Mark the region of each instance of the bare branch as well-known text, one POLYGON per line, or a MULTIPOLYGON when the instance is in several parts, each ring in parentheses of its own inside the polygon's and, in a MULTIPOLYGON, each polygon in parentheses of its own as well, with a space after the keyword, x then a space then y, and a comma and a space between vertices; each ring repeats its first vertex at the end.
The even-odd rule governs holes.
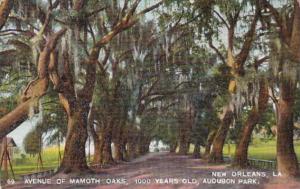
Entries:
POLYGON ((98 9, 93 11, 86 14, 86 17, 89 17, 94 15, 106 9, 108 7, 102 7, 98 9))
POLYGON ((217 54, 223 63, 226 64, 226 60, 224 56, 222 54, 218 49, 219 48, 216 48, 213 44, 211 36, 209 39, 209 45, 217 54))
POLYGON ((255 60, 254 65, 255 70, 257 70, 260 65, 264 63, 264 62, 270 58, 269 56, 266 56, 257 60, 255 60))
POLYGON ((161 78, 157 78, 157 81, 156 79, 150 87, 145 94, 146 95, 142 95, 142 98, 141 96, 140 101, 145 99, 146 97, 150 96, 150 94, 153 90, 154 88, 158 83, 160 79, 161 78))
POLYGON ((229 26, 225 19, 222 17, 220 13, 213 9, 213 12, 217 15, 218 19, 219 17, 220 19, 224 25, 225 25, 228 30, 229 28, 229 26))
POLYGON ((147 8, 146 8, 137 14, 140 15, 138 16, 143 15, 157 8, 164 3, 165 0, 161 0, 161 1, 147 8))
POLYGON ((259 17, 259 11, 257 6, 256 9, 255 15, 250 26, 250 27, 249 31, 245 34, 245 40, 243 44, 242 48, 240 52, 237 56, 236 61, 236 63, 242 67, 244 64, 246 60, 251 49, 252 43, 253 43, 256 29, 257 22, 259 17))
POLYGON ((126 0, 124 1, 124 5, 122 9, 121 14, 122 17, 125 16, 126 13, 124 12, 126 11, 128 7, 128 2, 130 1, 126 0))
MULTIPOLYGON (((118 34, 119 33, 129 28, 138 22, 139 18, 146 13, 160 6, 163 2, 164 1, 161 1, 158 3, 150 7, 145 9, 136 15, 133 15, 138 5, 141 0, 136 0, 130 10, 123 19, 120 20, 110 32, 101 38, 95 45, 95 51, 99 51, 102 47, 112 40, 112 38, 118 34)), ((89 62, 92 63, 94 62, 89 62)))
POLYGON ((282 19, 279 13, 276 9, 277 8, 275 8, 266 0, 261 0, 266 7, 270 10, 272 15, 273 15, 276 22, 281 28, 282 26, 282 19))

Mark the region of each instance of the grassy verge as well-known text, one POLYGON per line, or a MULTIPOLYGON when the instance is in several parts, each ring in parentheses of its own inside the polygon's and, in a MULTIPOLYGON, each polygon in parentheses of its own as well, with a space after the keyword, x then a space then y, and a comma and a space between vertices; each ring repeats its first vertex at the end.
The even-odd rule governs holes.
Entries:
MULTIPOLYGON (((274 140, 264 141, 259 139, 255 139, 249 147, 249 157, 251 158, 267 160, 275 160, 276 158, 276 141, 274 140)), ((233 157, 235 152, 235 144, 231 144, 230 147, 227 143, 224 147, 223 151, 224 155, 228 155, 233 157)), ((297 154, 298 160, 300 160, 300 141, 294 141, 294 145, 296 154, 297 154)))
MULTIPOLYGON (((268 140, 268 141, 260 139, 256 139, 250 144, 249 148, 249 152, 248 153, 250 158, 260 159, 265 160, 275 160, 276 158, 276 140, 268 140)), ((224 155, 234 157, 236 144, 229 144, 231 145, 225 144, 223 149, 223 153, 224 155)), ((300 141, 294 141, 294 145, 296 154, 299 161, 300 163, 300 141)), ((194 145, 191 145, 189 151, 189 153, 192 153, 194 149, 194 145)), ((201 147, 201 152, 204 153, 204 149, 202 148, 201 147)))
MULTIPOLYGON (((13 160, 12 163, 14 172, 16 179, 20 179, 20 175, 29 173, 36 172, 38 171, 37 162, 38 157, 37 155, 33 156, 28 155, 30 154, 25 154, 25 156, 20 154, 14 154, 13 160)), ((58 151, 57 147, 49 147, 42 151, 43 168, 42 170, 56 169, 57 168, 59 164, 58 151)))

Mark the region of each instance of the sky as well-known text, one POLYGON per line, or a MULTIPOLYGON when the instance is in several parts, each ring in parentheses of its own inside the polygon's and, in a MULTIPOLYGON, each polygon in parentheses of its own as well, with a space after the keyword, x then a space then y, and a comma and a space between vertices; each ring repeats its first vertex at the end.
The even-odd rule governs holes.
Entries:
POLYGON ((23 140, 26 135, 34 126, 36 122, 36 118, 32 118, 34 119, 28 120, 24 122, 18 127, 10 133, 9 132, 8 137, 12 137, 16 143, 18 147, 24 148, 23 147, 23 140))

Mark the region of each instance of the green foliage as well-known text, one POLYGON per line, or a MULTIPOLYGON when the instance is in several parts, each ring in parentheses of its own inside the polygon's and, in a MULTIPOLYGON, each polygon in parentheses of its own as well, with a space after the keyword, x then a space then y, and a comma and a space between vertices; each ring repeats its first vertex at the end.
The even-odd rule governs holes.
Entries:
MULTIPOLYGON (((255 143, 250 144, 248 154, 250 155, 247 157, 252 158, 264 160, 271 160, 275 161, 276 159, 276 140, 272 139, 266 140, 268 141, 263 141, 260 139, 254 138, 255 143)), ((231 155, 233 157, 235 153, 235 145, 231 145, 231 149, 230 154, 228 154, 228 146, 229 145, 225 144, 223 149, 224 155, 231 155)), ((299 141, 295 141, 294 143, 295 147, 295 151, 298 159, 299 157, 300 159, 300 145, 299 141)))
POLYGON ((269 105, 265 112, 263 114, 259 122, 255 128, 256 133, 261 133, 263 138, 274 138, 275 136, 273 132, 272 131, 272 127, 276 126, 276 118, 275 111, 273 107, 269 105))
POLYGON ((42 148, 42 138, 41 133, 38 132, 34 130, 33 130, 29 132, 24 139, 23 144, 24 149, 26 153, 34 156, 40 152, 41 152, 42 148))
POLYGON ((178 131, 179 125, 176 118, 175 118, 171 116, 161 116, 156 120, 155 125, 156 125, 153 131, 152 130, 153 138, 158 141, 161 140, 163 143, 171 145, 170 144, 176 143, 176 142, 178 135, 178 131))
POLYGON ((38 124, 36 127, 37 130, 43 133, 44 136, 46 136, 45 139, 48 145, 53 144, 57 144, 58 141, 63 141, 66 135, 67 131, 67 117, 65 111, 64 111, 62 106, 57 102, 59 101, 57 96, 52 96, 52 94, 43 99, 43 108, 42 123, 38 124))

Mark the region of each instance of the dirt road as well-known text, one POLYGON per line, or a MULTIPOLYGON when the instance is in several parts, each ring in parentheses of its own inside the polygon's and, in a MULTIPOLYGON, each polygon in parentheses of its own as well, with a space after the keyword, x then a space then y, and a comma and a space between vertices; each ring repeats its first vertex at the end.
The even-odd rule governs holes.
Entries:
POLYGON ((208 165, 205 161, 185 156, 180 156, 167 153, 150 153, 131 162, 123 163, 104 169, 95 169, 96 174, 90 175, 85 175, 77 178, 64 175, 58 175, 46 181, 45 184, 26 184, 23 182, 18 182, 13 185, 7 186, 4 188, 15 189, 26 188, 53 189, 71 188, 115 189, 192 189, 196 188, 211 189, 254 189, 265 188, 269 189, 282 188, 300 188, 299 182, 285 180, 280 180, 273 176, 273 173, 259 170, 245 170, 237 171, 232 169, 227 165, 208 165))

